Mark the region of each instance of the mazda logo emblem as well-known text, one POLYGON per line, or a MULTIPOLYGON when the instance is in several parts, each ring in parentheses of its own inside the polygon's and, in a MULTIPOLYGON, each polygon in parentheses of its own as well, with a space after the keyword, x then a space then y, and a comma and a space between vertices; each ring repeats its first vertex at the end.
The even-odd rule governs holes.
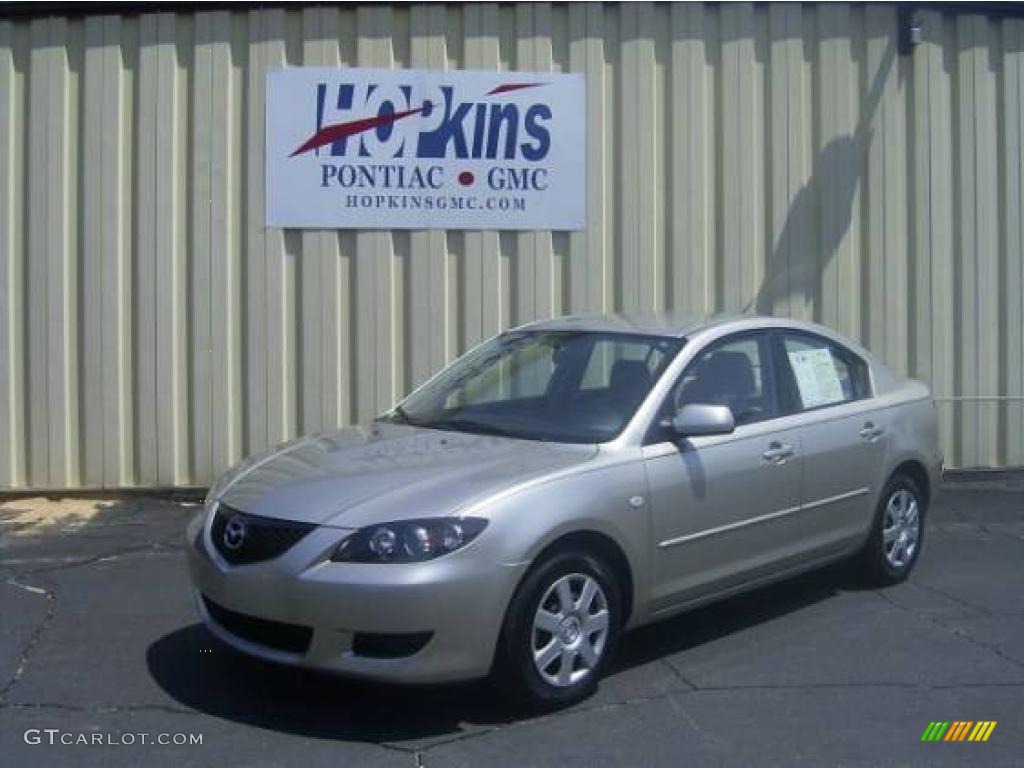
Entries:
POLYGON ((235 551, 239 550, 243 545, 245 540, 247 529, 247 525, 244 518, 240 515, 234 515, 228 522, 225 528, 223 536, 223 541, 224 545, 228 550, 235 551))

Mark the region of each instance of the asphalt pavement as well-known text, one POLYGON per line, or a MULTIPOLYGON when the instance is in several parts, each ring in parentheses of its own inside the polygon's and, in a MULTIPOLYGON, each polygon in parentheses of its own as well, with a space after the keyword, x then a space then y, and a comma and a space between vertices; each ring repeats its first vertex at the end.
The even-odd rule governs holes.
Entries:
POLYGON ((197 623, 185 568, 182 531, 197 507, 159 499, 129 498, 80 514, 37 514, 32 500, 10 500, 0 506, 0 759, 5 766, 319 766, 473 766, 888 765, 1024 765, 1024 484, 1018 474, 947 485, 931 510, 922 557, 909 583, 883 590, 862 589, 842 567, 815 572, 639 630, 625 638, 613 670, 593 698, 575 707, 543 716, 526 716, 509 708, 492 690, 478 684, 413 689, 386 687, 278 667, 244 657, 219 644, 197 623), (988 742, 921 742, 921 736, 931 721, 997 721, 988 742))

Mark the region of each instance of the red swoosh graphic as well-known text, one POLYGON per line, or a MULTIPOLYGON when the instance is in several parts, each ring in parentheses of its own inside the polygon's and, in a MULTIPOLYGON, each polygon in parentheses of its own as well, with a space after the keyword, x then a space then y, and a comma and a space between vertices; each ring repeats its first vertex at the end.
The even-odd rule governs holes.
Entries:
POLYGON ((542 86, 545 83, 508 83, 497 86, 485 95, 490 96, 511 91, 542 86))
POLYGON ((399 120, 423 112, 430 104, 425 102, 420 108, 389 114, 355 120, 323 127, 318 131, 303 144, 291 153, 291 157, 304 153, 347 137, 393 123, 399 120))
MULTIPOLYGON (((374 117, 370 117, 323 127, 298 148, 290 154, 290 158, 347 137, 393 123, 406 117, 421 113, 431 105, 426 101, 420 108, 374 117)), ((501 84, 490 91, 485 95, 490 96, 513 91, 542 86, 546 83, 509 83, 501 84)))

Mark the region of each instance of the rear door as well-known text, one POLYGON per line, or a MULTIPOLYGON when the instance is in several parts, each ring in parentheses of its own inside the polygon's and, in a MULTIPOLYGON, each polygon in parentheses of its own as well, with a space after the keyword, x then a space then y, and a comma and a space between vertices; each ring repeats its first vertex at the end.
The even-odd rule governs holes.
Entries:
POLYGON ((874 501, 881 482, 888 435, 886 411, 875 408, 867 362, 846 347, 813 333, 786 330, 775 333, 776 367, 780 373, 781 395, 785 412, 799 416, 804 469, 801 495, 803 548, 807 553, 826 555, 865 533, 871 522, 874 501))

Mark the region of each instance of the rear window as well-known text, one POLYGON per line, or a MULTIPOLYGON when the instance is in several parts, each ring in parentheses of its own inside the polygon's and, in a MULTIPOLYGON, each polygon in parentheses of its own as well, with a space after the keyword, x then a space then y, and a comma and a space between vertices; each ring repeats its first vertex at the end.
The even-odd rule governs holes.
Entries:
POLYGON ((791 377, 792 389, 792 410, 807 410, 854 401, 870 396, 870 390, 867 364, 851 351, 820 337, 801 334, 784 334, 783 339, 784 356, 791 377))

